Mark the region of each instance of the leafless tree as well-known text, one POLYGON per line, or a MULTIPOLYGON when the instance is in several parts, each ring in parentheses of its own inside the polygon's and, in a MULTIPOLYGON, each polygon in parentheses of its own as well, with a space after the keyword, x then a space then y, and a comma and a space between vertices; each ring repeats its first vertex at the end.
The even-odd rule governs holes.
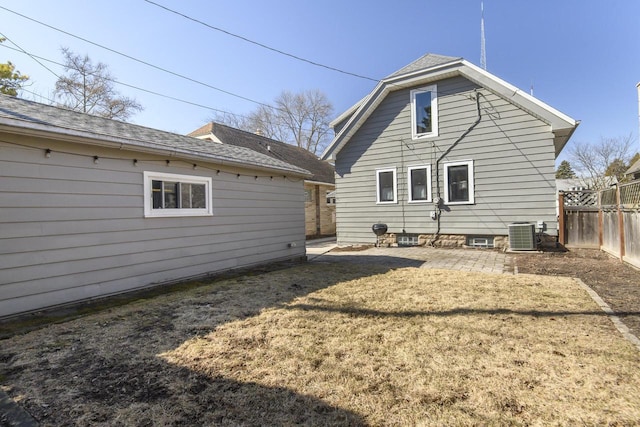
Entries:
POLYGON ((113 119, 126 120, 135 113, 140 111, 144 108, 134 99, 122 96, 115 90, 114 85, 115 80, 108 70, 108 66, 100 62, 94 64, 88 56, 77 55, 67 48, 61 48, 64 58, 65 75, 60 76, 56 83, 54 95, 60 101, 60 105, 73 110, 113 119))
POLYGON ((583 181, 586 187, 593 189, 600 189, 605 188, 609 185, 609 181, 607 177, 607 170, 613 176, 611 172, 614 166, 620 163, 626 164, 627 166, 633 154, 633 149, 634 138, 630 135, 613 138, 609 138, 601 137, 599 143, 593 143, 579 142, 575 143, 568 148, 568 155, 572 164, 583 181))
POLYGON ((329 124, 333 109, 332 105, 324 94, 318 90, 312 90, 299 93, 284 91, 275 99, 273 106, 260 105, 245 118, 232 115, 216 115, 213 120, 251 132, 258 132, 270 138, 296 145, 316 154, 323 150, 331 136, 331 129, 329 124))

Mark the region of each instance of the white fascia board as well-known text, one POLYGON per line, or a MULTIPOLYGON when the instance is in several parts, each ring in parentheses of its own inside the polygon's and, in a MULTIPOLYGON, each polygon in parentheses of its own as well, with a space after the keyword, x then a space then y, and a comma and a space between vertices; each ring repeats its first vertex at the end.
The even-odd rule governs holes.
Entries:
POLYGON ((387 94, 393 91, 412 87, 425 84, 446 78, 458 75, 457 69, 451 66, 456 65, 461 61, 457 60, 456 61, 434 67, 395 77, 381 81, 371 93, 361 101, 354 113, 352 113, 349 121, 334 138, 330 145, 325 149, 321 156, 323 160, 335 159, 335 155, 339 152, 346 143, 387 96, 387 94))
POLYGON ((562 129, 574 130, 578 125, 577 121, 503 80, 463 59, 458 59, 448 63, 383 80, 376 87, 369 95, 342 115, 348 117, 348 113, 352 114, 349 121, 334 138, 331 144, 326 148, 321 157, 324 160, 335 159, 336 155, 376 108, 384 99, 388 93, 392 91, 414 87, 460 75, 477 84, 514 103, 550 125, 552 131, 558 131, 562 129), (355 106, 359 107, 353 111, 355 106))
POLYGON ((557 110, 547 104, 494 75, 471 63, 462 59, 462 65, 467 68, 461 68, 461 74, 470 80, 488 89, 520 106, 524 109, 533 113, 552 126, 552 130, 559 129, 573 128, 577 126, 576 120, 557 110))
POLYGON ((319 181, 307 180, 305 178, 304 182, 305 184, 316 185, 320 185, 324 186, 331 187, 335 188, 335 184, 333 183, 319 181))
POLYGON ((366 100, 369 95, 368 95, 363 98, 357 102, 329 123, 330 127, 334 128, 335 126, 343 121, 353 114, 366 100))
POLYGON ((170 157, 200 161, 206 161, 217 164, 270 172, 286 173, 290 175, 303 178, 313 176, 310 172, 301 168, 291 169, 282 167, 262 165, 235 159, 225 156, 203 153, 183 148, 158 144, 154 144, 139 140, 132 140, 114 136, 102 135, 60 127, 52 127, 51 125, 31 122, 26 127, 24 121, 2 117, 0 121, 0 131, 21 135, 39 137, 45 139, 53 139, 64 137, 64 141, 87 145, 98 146, 123 150, 161 155, 170 157))

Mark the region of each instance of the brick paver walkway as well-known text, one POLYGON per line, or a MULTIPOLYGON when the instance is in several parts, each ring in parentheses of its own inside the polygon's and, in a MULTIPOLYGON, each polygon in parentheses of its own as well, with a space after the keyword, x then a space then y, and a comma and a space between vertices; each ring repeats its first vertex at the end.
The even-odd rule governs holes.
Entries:
POLYGON ((503 274, 501 273, 514 274, 514 265, 512 257, 508 254, 496 250, 478 249, 447 249, 424 247, 380 248, 375 247, 357 251, 329 251, 336 246, 334 242, 309 242, 307 246, 307 256, 311 262, 344 262, 367 263, 382 263, 391 267, 406 267, 410 266, 424 268, 444 269, 503 274))

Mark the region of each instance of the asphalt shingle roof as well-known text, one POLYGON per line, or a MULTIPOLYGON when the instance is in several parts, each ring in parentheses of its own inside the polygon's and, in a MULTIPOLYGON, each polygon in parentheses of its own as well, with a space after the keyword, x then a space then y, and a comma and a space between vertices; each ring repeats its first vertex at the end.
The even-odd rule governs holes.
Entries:
POLYGON ((320 182, 335 184, 334 167, 327 162, 321 160, 312 153, 305 149, 286 143, 271 139, 261 135, 241 130, 222 124, 211 122, 188 134, 194 137, 205 137, 209 135, 214 135, 222 144, 214 142, 209 142, 212 144, 225 145, 248 148, 264 155, 287 162, 300 168, 307 170, 314 175, 309 180, 320 182))
POLYGON ((0 124, 19 128, 43 130, 60 135, 75 133, 83 137, 106 141, 126 143, 131 149, 140 148, 162 150, 174 150, 174 155, 184 155, 195 156, 216 163, 231 163, 251 167, 251 166, 308 175, 308 171, 277 158, 241 146, 217 144, 195 138, 119 121, 86 114, 5 95, 0 95, 0 124))
POLYGON ((453 57, 429 53, 428 53, 409 64, 400 69, 387 77, 386 79, 399 76, 413 72, 431 68, 440 65, 455 61, 461 60, 461 57, 453 57))

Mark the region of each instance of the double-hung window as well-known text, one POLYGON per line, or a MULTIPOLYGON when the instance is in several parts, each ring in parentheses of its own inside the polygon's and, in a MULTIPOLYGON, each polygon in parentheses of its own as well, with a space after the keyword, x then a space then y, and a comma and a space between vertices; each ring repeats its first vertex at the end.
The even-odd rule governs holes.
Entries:
POLYGON ((412 113, 411 117, 412 123, 412 138, 417 139, 425 137, 433 137, 438 136, 438 119, 437 96, 437 85, 433 85, 410 91, 411 99, 411 105, 412 113))
POLYGON ((212 179, 208 177, 151 172, 144 171, 144 213, 145 217, 205 216, 212 216, 212 179))
POLYGON ((474 169, 472 160, 465 161, 449 162, 444 164, 445 196, 445 203, 449 205, 462 204, 474 204, 474 169))
POLYGON ((409 203, 427 202, 431 202, 432 197, 431 190, 431 167, 427 165, 425 166, 413 166, 408 168, 408 175, 409 183, 408 187, 409 193, 409 203))
POLYGON ((377 199, 377 204, 393 203, 397 203, 397 187, 396 168, 390 168, 388 169, 382 169, 376 170, 376 177, 377 199))

